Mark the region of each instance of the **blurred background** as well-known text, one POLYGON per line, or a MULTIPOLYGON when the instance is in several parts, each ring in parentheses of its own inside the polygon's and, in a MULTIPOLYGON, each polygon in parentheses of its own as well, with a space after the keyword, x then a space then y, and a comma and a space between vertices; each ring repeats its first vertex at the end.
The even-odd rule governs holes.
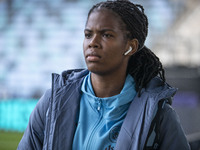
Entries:
MULTIPOLYGON (((19 142, 27 125, 30 114, 39 99, 45 91, 51 87, 51 72, 60 73, 64 70, 75 68, 86 68, 83 57, 82 50, 82 44, 84 36, 83 32, 88 10, 96 3, 100 0, 4 0, 0 0, 0 150, 16 149, 19 142)), ((178 88, 179 90, 174 98, 173 105, 179 116, 181 123, 193 150, 200 150, 200 26, 200 0, 130 0, 136 3, 142 4, 149 19, 149 33, 146 44, 161 60, 166 70, 166 76, 169 84, 178 88)))

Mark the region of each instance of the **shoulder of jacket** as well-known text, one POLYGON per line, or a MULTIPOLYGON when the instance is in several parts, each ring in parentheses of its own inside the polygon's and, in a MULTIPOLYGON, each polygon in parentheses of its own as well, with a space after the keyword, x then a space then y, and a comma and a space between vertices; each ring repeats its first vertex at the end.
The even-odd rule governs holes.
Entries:
POLYGON ((74 82, 82 78, 88 74, 90 72, 86 69, 70 69, 72 70, 67 70, 62 72, 60 76, 60 74, 53 73, 52 76, 52 83, 54 86, 54 88, 62 87, 62 86, 67 84, 71 82, 74 82))
POLYGON ((161 121, 163 121, 163 119, 166 120, 177 120, 179 122, 180 121, 176 112, 172 106, 171 105, 171 104, 166 103, 162 109, 161 114, 160 112, 161 117, 161 121))
POLYGON ((165 81, 164 83, 162 79, 158 77, 154 77, 147 85, 145 89, 145 91, 153 92, 157 92, 169 89, 177 89, 171 86, 166 82, 165 81))
POLYGON ((153 97, 157 97, 159 102, 162 99, 166 99, 170 98, 174 96, 177 90, 177 88, 171 87, 167 82, 163 82, 159 77, 154 77, 156 78, 153 78, 141 92, 141 94, 146 93, 146 94, 151 96, 153 97))

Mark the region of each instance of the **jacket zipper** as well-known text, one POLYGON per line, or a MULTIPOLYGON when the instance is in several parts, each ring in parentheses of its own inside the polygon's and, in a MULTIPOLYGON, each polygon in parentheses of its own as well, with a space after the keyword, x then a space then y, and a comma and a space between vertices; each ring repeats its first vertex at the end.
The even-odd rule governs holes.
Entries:
POLYGON ((100 111, 101 107, 101 100, 99 99, 97 103, 97 110, 100 111))
POLYGON ((100 127, 102 123, 102 115, 103 117, 102 113, 102 109, 101 111, 102 104, 101 99, 98 99, 97 104, 97 111, 98 111, 100 115, 98 120, 93 129, 91 133, 87 143, 86 150, 90 150, 90 148, 91 142, 94 136, 94 135, 96 132, 99 126, 100 127))

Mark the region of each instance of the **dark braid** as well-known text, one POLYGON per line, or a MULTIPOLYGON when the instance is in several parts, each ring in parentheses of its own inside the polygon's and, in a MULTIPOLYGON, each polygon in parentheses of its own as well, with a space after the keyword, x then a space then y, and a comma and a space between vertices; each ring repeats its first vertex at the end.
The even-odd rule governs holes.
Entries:
POLYGON ((136 83, 136 91, 138 91, 140 97, 142 88, 143 88, 148 84, 151 79, 158 75, 159 75, 161 79, 165 82, 164 70, 162 66, 162 64, 159 59, 151 50, 144 46, 144 43, 146 39, 148 32, 148 19, 146 15, 144 13, 144 8, 140 5, 134 4, 131 2, 127 0, 117 0, 111 1, 109 0, 105 2, 101 2, 97 4, 92 7, 88 14, 88 18, 93 11, 96 10, 104 8, 111 10, 117 14, 118 14, 121 19, 124 23, 125 24, 127 33, 126 36, 129 39, 137 39, 139 43, 138 49, 136 53, 132 55, 129 61, 127 72, 128 73, 132 75, 136 83))
POLYGON ((132 75, 136 82, 136 90, 139 91, 139 95, 142 88, 146 86, 151 79, 156 76, 159 75, 161 79, 165 82, 164 71, 164 70, 160 61, 159 60, 159 59, 151 50, 146 47, 143 48, 143 49, 137 52, 130 58, 128 66, 128 73, 132 75))

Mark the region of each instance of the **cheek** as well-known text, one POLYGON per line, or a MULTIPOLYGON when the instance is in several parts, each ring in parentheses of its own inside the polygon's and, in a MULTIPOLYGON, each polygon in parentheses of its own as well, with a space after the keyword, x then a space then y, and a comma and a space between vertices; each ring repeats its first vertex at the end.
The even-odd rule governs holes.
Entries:
POLYGON ((117 44, 115 45, 114 45, 111 47, 110 48, 108 52, 110 56, 111 55, 113 57, 118 57, 122 56, 125 50, 125 47, 121 45, 117 44))
POLYGON ((83 52, 85 56, 85 52, 87 48, 87 45, 85 40, 84 38, 83 45, 83 52))

